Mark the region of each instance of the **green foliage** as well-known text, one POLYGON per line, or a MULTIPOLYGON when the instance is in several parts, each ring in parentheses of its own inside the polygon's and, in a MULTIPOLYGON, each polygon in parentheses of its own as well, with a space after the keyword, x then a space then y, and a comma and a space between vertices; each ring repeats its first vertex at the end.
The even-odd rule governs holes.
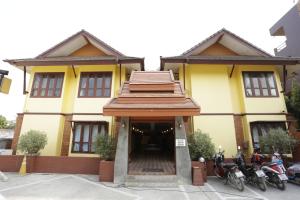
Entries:
POLYGON ((215 147, 211 140, 211 139, 208 134, 200 132, 202 131, 198 129, 194 134, 190 134, 188 138, 188 144, 190 155, 192 160, 197 160, 201 157, 205 158, 206 160, 210 159, 214 156, 215 152, 215 147))
POLYGON ((287 97, 285 98, 288 111, 289 112, 293 114, 294 116, 298 121, 299 128, 300 126, 300 87, 298 83, 294 80, 292 82, 292 86, 291 93, 289 98, 287 97))
POLYGON ((297 143, 297 140, 295 139, 287 133, 287 132, 280 128, 276 129, 270 129, 269 134, 260 137, 260 147, 263 153, 267 153, 271 154, 272 153, 277 152, 281 154, 287 153, 291 153, 292 149, 294 148, 297 143))
POLYGON ((8 124, 7 120, 4 116, 0 115, 0 129, 4 129, 7 128, 8 124))
POLYGON ((40 150, 44 149, 44 148, 47 143, 47 135, 44 133, 40 131, 35 130, 31 130, 26 133, 20 136, 18 147, 18 151, 19 150, 25 154, 33 155, 34 154, 38 154, 40 150))
POLYGON ((115 156, 116 148, 116 143, 115 139, 109 136, 107 136, 99 135, 97 138, 95 143, 96 153, 99 154, 101 159, 106 160, 114 160, 115 156))

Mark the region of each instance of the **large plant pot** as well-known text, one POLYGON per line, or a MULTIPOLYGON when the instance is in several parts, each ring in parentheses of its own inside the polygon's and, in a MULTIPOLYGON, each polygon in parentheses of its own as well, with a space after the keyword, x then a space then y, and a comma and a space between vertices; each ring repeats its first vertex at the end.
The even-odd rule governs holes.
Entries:
POLYGON ((114 161, 109 161, 101 160, 99 166, 99 181, 102 182, 113 182, 114 178, 114 161))
POLYGON ((192 167, 199 167, 201 170, 204 183, 205 182, 207 182, 207 168, 206 163, 204 163, 197 161, 192 161, 192 167))
POLYGON ((29 173, 33 173, 35 170, 35 164, 37 157, 37 155, 27 155, 26 158, 26 172, 29 173))

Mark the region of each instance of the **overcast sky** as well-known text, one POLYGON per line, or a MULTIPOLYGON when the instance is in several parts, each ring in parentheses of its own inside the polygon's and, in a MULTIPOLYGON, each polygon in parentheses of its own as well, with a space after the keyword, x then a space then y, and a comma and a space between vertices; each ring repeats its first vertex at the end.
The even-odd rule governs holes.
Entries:
POLYGON ((13 80, 9 95, 0 94, 0 115, 4 115, 9 119, 15 119, 17 113, 22 112, 24 101, 22 90, 23 75, 21 71, 1 61, 5 59, 34 57, 83 28, 126 55, 133 56, 145 57, 146 70, 156 70, 159 66, 159 56, 173 56, 178 55, 190 48, 223 27, 229 30, 268 52, 273 54, 273 48, 277 46, 283 41, 279 38, 274 38, 269 35, 269 28, 295 4, 295 0, 172 0, 121 0, 117 1, 113 0, 47 0, 11 0, 7 1, 0 1, 0 69, 9 70, 9 77, 13 80))

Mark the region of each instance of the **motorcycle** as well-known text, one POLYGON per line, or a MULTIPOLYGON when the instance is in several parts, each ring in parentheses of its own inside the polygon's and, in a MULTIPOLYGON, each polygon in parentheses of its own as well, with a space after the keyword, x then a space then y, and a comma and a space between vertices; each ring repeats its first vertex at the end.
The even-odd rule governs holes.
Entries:
POLYGON ((266 177, 267 182, 271 184, 275 184, 277 188, 281 190, 285 190, 286 186, 286 184, 285 184, 288 179, 288 178, 285 174, 285 168, 284 168, 282 160, 279 154, 275 152, 272 156, 272 158, 271 163, 262 163, 261 170, 262 168, 263 172, 267 175, 267 179, 266 177))
POLYGON ((266 177, 265 173, 261 170, 259 165, 258 165, 254 162, 251 163, 253 164, 246 164, 245 158, 243 154, 239 149, 237 156, 235 160, 237 165, 238 165, 239 170, 245 175, 245 179, 246 183, 247 183, 258 186, 260 190, 265 191, 266 191, 266 177))
POLYGON ((289 167, 288 168, 286 174, 288 177, 288 181, 292 183, 294 183, 300 185, 300 163, 296 163, 294 164, 293 164, 289 167))
POLYGON ((220 149, 219 148, 219 152, 215 154, 214 159, 214 172, 217 177, 226 180, 225 184, 229 183, 234 186, 240 191, 243 191, 244 189, 244 174, 239 170, 237 165, 234 163, 224 163, 224 151, 220 151, 220 149))

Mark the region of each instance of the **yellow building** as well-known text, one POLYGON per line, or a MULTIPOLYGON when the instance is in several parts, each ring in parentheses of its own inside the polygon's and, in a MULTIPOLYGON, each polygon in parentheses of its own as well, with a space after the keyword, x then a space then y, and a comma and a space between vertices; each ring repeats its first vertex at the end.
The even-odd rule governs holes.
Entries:
POLYGON ((298 62, 294 59, 286 58, 274 57, 236 35, 225 29, 222 29, 184 53, 179 56, 161 58, 161 70, 173 70, 176 77, 184 83, 184 87, 189 95, 201 106, 201 112, 200 116, 194 116, 191 120, 190 126, 193 131, 198 129, 209 134, 216 146, 221 146, 225 151, 225 156, 228 157, 236 156, 237 146, 240 146, 250 154, 254 147, 259 147, 259 136, 267 134, 269 129, 278 127, 285 128, 288 126, 286 117, 287 113, 284 97, 284 91, 286 75, 285 71, 287 67, 295 66, 298 62))
POLYGON ((186 135, 199 129, 209 134, 216 146, 222 146, 228 159, 236 154, 238 145, 250 154, 259 144, 259 136, 267 134, 269 129, 278 127, 287 128, 287 112, 284 99, 284 94, 286 79, 286 68, 298 64, 298 59, 274 57, 227 30, 222 29, 181 55, 172 57, 161 57, 161 70, 156 72, 144 72, 144 59, 134 57, 127 57, 85 31, 79 32, 33 59, 5 60, 24 71, 24 93, 26 97, 23 113, 18 116, 13 147, 14 151, 20 135, 32 129, 44 131, 48 137, 48 143, 45 149, 41 152, 43 156, 59 156, 96 157, 93 143, 97 134, 109 134, 117 136, 118 141, 114 166, 114 179, 116 183, 123 183, 127 175, 143 175, 147 174, 164 175, 176 175, 183 180, 189 180, 191 175, 191 164, 186 135), (27 72, 31 75, 28 87, 25 86, 27 72))
POLYGON ((98 156, 93 154, 94 150, 93 143, 96 133, 115 133, 116 126, 112 117, 103 116, 102 107, 113 97, 118 93, 120 86, 123 81, 127 80, 133 70, 144 70, 144 58, 129 57, 119 52, 86 31, 83 30, 79 32, 41 54, 35 58, 29 59, 6 60, 6 61, 24 71, 24 93, 26 96, 23 113, 18 114, 15 137, 12 145, 15 153, 19 136, 32 129, 43 131, 48 135, 48 143, 40 155, 56 156, 65 155, 74 156, 98 156), (26 79, 26 74, 30 74, 29 86, 25 86, 26 79))

